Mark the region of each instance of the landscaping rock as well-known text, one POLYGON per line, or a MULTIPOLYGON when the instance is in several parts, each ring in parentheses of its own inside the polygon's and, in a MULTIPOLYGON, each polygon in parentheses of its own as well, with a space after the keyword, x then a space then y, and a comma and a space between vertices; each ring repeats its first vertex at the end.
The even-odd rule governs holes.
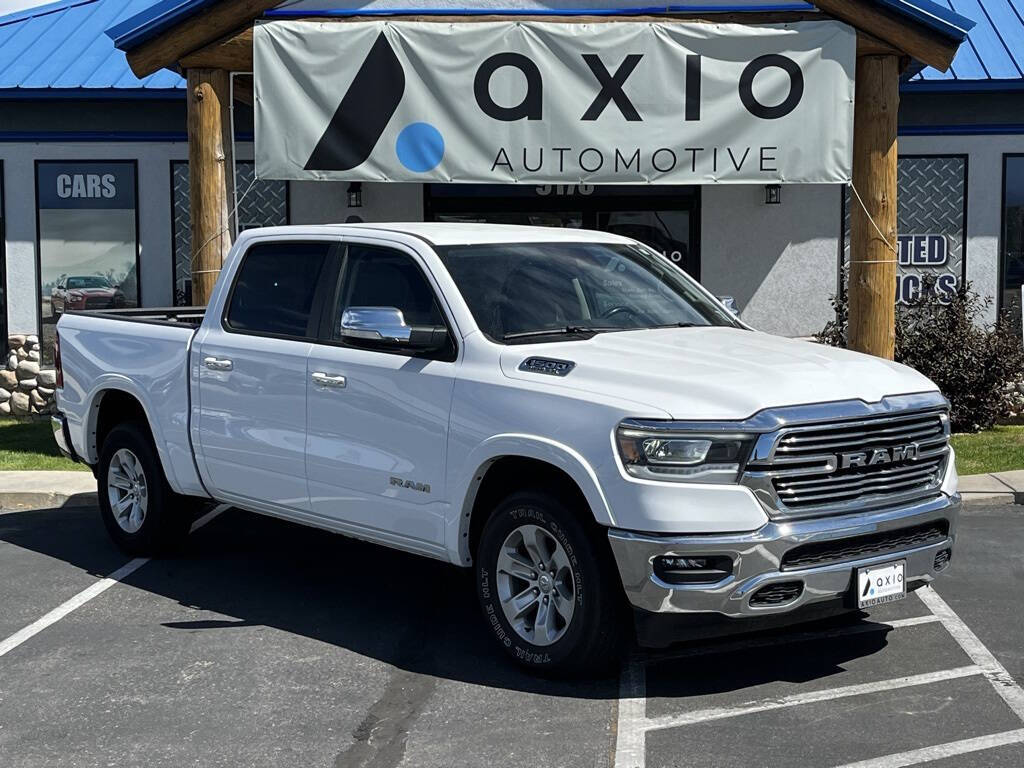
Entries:
POLYGON ((0 388, 0 402, 7 402, 11 396, 11 392, 6 389, 0 388))
POLYGON ((29 345, 34 346, 38 345, 39 341, 38 336, 33 334, 25 336, 26 341, 29 345))
POLYGON ((11 406, 9 402, 0 403, 0 414, 5 415, 10 415, 12 411, 11 406))
POLYGON ((15 349, 19 348, 23 346, 26 340, 26 335, 16 334, 8 336, 8 344, 11 349, 15 349))
POLYGON ((18 382, 18 389, 25 392, 31 392, 35 390, 37 386, 37 382, 36 379, 25 379, 18 382))
POLYGON ((51 398, 54 396, 55 390, 50 388, 39 386, 36 391, 45 398, 51 398))
POLYGON ((9 401, 12 413, 17 416, 27 416, 30 412, 31 402, 28 395, 22 392, 14 392, 9 401))
POLYGON ((13 391, 17 387, 18 379, 14 371, 10 370, 0 371, 0 386, 4 389, 13 391))
POLYGON ((40 361, 40 353, 38 349, 31 349, 27 354, 27 359, 31 361, 38 362, 40 361))
POLYGON ((21 347, 16 350, 15 354, 18 360, 24 360, 28 358, 28 352, 25 347, 21 347))
POLYGON ((16 369, 19 359, 14 351, 9 354, 7 365, 7 369, 12 371, 16 369))
POLYGON ((33 361, 23 360, 18 365, 16 372, 17 377, 19 380, 30 379, 35 379, 40 372, 40 368, 39 364, 33 361))
POLYGON ((52 369, 43 369, 38 372, 36 379, 39 387, 51 388, 55 387, 56 377, 56 372, 52 369))
POLYGON ((47 404, 46 399, 39 394, 34 388, 29 394, 30 403, 37 409, 43 409, 47 404))

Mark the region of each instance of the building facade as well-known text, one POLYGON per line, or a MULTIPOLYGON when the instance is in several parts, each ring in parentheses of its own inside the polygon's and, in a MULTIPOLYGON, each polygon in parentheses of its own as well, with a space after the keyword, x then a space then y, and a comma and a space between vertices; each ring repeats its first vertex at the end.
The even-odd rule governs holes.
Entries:
MULTIPOLYGON (((66 0, 0 18, 0 179, 4 334, 38 335, 41 366, 52 360, 53 325, 63 310, 76 308, 184 305, 190 303, 190 240, 184 82, 178 74, 164 70, 143 80, 136 79, 104 31, 146 8, 150 0, 66 0)), ((776 190, 757 185, 629 186, 549 185, 483 185, 254 180, 252 109, 236 100, 232 113, 235 147, 235 189, 240 228, 298 222, 446 220, 500 222, 603 229, 642 239, 718 294, 734 297, 745 321, 764 331, 792 336, 811 336, 833 316, 829 298, 840 290, 851 206, 858 204, 843 185, 788 185, 776 190)), ((1018 0, 988 0, 948 74, 926 69, 906 73, 900 109, 899 167, 900 297, 911 297, 926 274, 935 275, 941 291, 967 280, 993 302, 990 317, 1001 307, 1019 307, 1024 267, 1024 25, 1018 0)), ((366 14, 369 3, 348 9, 366 14)), ((287 2, 281 12, 299 13, 287 2)))

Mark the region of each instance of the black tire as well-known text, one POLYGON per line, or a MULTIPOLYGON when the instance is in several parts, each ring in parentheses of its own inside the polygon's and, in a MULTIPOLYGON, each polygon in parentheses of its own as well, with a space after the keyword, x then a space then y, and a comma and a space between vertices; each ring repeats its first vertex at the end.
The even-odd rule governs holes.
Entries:
POLYGON ((193 504, 186 498, 174 493, 168 485, 150 435, 145 426, 134 422, 126 422, 113 428, 103 442, 97 471, 99 506, 103 522, 110 536, 120 549, 131 555, 150 556, 165 554, 178 546, 187 534, 192 521, 193 504), (145 479, 145 513, 140 526, 136 531, 128 531, 119 523, 112 508, 108 483, 111 479, 110 466, 116 454, 124 449, 129 451, 137 460, 145 479))
POLYGON ((505 498, 497 507, 486 523, 476 550, 475 574, 478 597, 491 634, 506 653, 520 665, 537 672, 562 676, 610 672, 618 663, 625 634, 625 614, 621 591, 615 580, 616 572, 609 547, 598 526, 587 526, 567 507, 567 502, 542 490, 517 492, 505 498), (560 544, 572 565, 574 587, 572 597, 573 613, 561 636, 551 644, 535 645, 513 628, 502 607, 498 562, 499 554, 508 537, 523 525, 534 525, 545 530, 560 544))

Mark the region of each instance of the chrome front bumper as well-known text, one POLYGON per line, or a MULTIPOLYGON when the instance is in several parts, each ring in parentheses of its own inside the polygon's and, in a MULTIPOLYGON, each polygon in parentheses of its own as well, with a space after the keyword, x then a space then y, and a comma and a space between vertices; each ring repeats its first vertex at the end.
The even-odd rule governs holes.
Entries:
POLYGON ((960 496, 943 496, 910 506, 841 516, 782 522, 770 522, 757 531, 739 534, 680 536, 659 536, 612 529, 608 534, 627 597, 635 608, 648 612, 668 614, 704 613, 736 618, 784 614, 808 605, 851 595, 855 568, 897 560, 906 560, 905 578, 908 583, 932 581, 936 573, 936 555, 944 549, 952 549, 961 505, 960 496), (904 550, 889 551, 877 556, 801 568, 782 568, 785 554, 797 546, 831 542, 943 521, 949 524, 946 540, 904 550), (654 560, 660 556, 692 557, 725 556, 733 560, 733 574, 714 584, 668 584, 654 573, 654 560), (751 604, 753 595, 768 584, 800 581, 803 591, 792 601, 771 605, 751 604))

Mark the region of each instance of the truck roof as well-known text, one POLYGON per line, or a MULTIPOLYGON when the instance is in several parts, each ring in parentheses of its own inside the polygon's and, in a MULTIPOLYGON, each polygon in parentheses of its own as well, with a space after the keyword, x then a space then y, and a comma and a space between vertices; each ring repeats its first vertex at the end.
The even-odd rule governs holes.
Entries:
POLYGON ((461 245, 499 243, 558 242, 594 242, 621 243, 632 242, 627 238, 604 232, 582 229, 499 224, 448 222, 401 222, 397 223, 375 223, 308 225, 295 225, 249 230, 242 234, 251 236, 268 235, 295 235, 316 233, 328 233, 341 235, 358 233, 367 234, 368 230, 408 235, 428 241, 431 245, 461 245))

